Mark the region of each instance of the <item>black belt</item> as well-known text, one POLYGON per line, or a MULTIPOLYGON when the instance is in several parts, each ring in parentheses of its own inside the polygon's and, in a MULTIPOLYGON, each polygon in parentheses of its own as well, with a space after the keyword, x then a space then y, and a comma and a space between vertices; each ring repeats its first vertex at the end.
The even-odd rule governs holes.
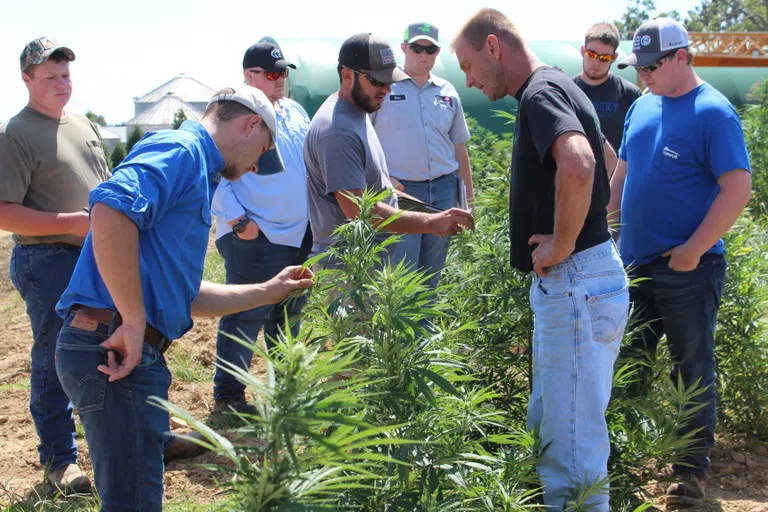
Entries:
MULTIPOLYGON (((121 315, 117 312, 109 309, 87 307, 79 304, 74 304, 71 309, 75 316, 68 326, 83 330, 90 331, 99 331, 110 336, 122 323, 121 315)), ((144 336, 144 341, 152 346, 162 354, 167 350, 171 343, 171 341, 151 325, 146 325, 144 336)))

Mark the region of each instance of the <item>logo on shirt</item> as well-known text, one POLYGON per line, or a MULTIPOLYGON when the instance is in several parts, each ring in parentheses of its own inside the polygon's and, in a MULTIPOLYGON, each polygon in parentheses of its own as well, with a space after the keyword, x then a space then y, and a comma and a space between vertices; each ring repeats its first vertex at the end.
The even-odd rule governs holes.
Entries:
POLYGON ((679 153, 676 152, 672 150, 665 146, 662 151, 663 155, 667 156, 676 160, 680 157, 679 153))
POLYGON ((453 98, 449 96, 436 95, 435 98, 435 103, 438 105, 444 105, 450 107, 452 106, 453 98))
POLYGON ((392 101, 405 101, 406 99, 406 95, 404 94, 392 94, 389 96, 389 100, 392 101))

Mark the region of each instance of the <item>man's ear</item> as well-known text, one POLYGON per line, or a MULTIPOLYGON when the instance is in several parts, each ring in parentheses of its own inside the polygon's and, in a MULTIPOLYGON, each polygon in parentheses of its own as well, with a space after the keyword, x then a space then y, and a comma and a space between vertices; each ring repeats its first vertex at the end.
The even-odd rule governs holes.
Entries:
POLYGON ((489 34, 486 39, 486 50, 491 58, 492 59, 497 61, 501 59, 501 53, 500 42, 497 36, 493 34, 489 34))
POLYGON ((251 135, 252 132, 259 129, 259 126, 263 124, 263 121, 261 116, 257 114, 253 114, 255 115, 247 116, 246 131, 247 135, 251 135))

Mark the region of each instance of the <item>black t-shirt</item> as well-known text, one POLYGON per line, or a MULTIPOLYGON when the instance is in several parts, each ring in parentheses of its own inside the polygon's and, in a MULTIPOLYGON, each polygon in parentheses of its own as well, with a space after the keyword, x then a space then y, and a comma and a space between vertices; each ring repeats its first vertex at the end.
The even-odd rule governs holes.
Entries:
POLYGON ((525 273, 533 269, 531 255, 535 247, 527 244, 533 234, 552 234, 554 230, 555 188, 556 165, 551 150, 552 145, 559 136, 568 132, 577 132, 586 136, 592 148, 596 162, 591 203, 582 229, 576 241, 575 253, 584 250, 609 239, 606 210, 610 195, 609 183, 606 172, 603 139, 594 110, 589 100, 570 78, 561 71, 550 67, 543 67, 535 70, 516 94, 519 105, 514 134, 514 142, 511 167, 510 216, 511 265, 525 273))
POLYGON ((598 116, 603 133, 618 154, 622 139, 626 115, 633 102, 642 95, 641 90, 629 81, 611 73, 606 81, 599 85, 595 86, 588 84, 582 79, 580 74, 572 78, 574 83, 584 92, 591 101, 598 116))

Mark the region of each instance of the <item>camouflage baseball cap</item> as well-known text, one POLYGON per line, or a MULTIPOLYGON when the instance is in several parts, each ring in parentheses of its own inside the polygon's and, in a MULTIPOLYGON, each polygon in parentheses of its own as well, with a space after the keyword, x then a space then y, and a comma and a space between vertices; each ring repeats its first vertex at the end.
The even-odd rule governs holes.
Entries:
POLYGON ((40 37, 35 39, 26 45, 20 57, 20 66, 23 73, 29 66, 34 65, 41 64, 47 61, 52 54, 57 51, 61 51, 66 57, 68 61, 75 61, 75 54, 71 49, 59 45, 56 40, 46 37, 40 37))

